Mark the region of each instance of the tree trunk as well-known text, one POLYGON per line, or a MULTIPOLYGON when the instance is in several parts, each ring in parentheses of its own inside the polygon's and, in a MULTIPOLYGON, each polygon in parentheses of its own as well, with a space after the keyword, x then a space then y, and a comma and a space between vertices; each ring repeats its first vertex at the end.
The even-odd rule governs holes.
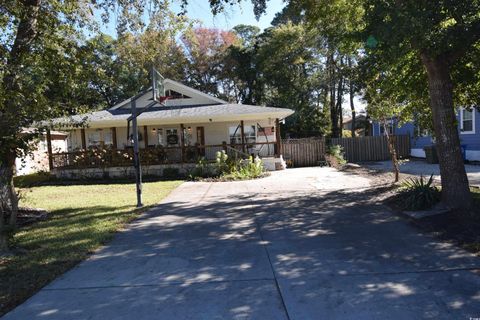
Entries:
POLYGON ((15 154, 11 153, 0 165, 0 213, 0 253, 8 252, 8 240, 13 233, 16 227, 18 210, 18 197, 14 187, 13 178, 15 170, 15 154), (7 213, 11 213, 9 218, 7 221, 7 213))
POLYGON ((336 110, 338 117, 339 121, 338 128, 338 136, 341 137, 343 136, 343 113, 342 104, 343 100, 344 82, 343 76, 340 76, 338 87, 337 95, 336 110))
POLYGON ((350 105, 352 117, 351 126, 351 133, 352 137, 355 137, 356 135, 355 131, 356 127, 356 113, 354 103, 354 93, 352 81, 350 80, 349 96, 350 100, 350 105))
POLYGON ((399 178, 400 170, 398 161, 396 148, 395 137, 391 135, 390 134, 388 130, 387 121, 386 119, 383 119, 382 124, 383 125, 385 134, 387 138, 387 142, 392 161, 394 176, 394 182, 398 182, 399 178))
POLYGON ((442 189, 442 202, 447 206, 451 208, 468 208, 473 204, 462 156, 456 118, 454 111, 453 98, 453 86, 450 75, 450 65, 446 57, 440 57, 432 58, 425 53, 421 53, 421 58, 427 72, 429 89, 433 119, 440 168, 442 189))
POLYGON ((348 60, 348 65, 350 73, 349 76, 349 96, 351 112, 352 116, 351 127, 351 136, 354 137, 356 136, 356 114, 354 102, 354 86, 352 78, 353 78, 352 71, 352 60, 350 56, 349 56, 347 62, 348 60))
POLYGON ((4 251, 8 249, 8 239, 12 235, 16 225, 18 206, 18 198, 14 186, 13 177, 15 170, 15 165, 16 151, 19 144, 19 133, 21 132, 23 124, 19 115, 22 107, 20 78, 25 71, 24 68, 25 60, 29 54, 35 38, 38 32, 38 26, 37 21, 42 0, 25 0, 23 3, 22 14, 16 30, 15 38, 4 67, 5 70, 2 81, 2 92, 7 93, 4 104, 0 106, 0 112, 4 113, 0 119, 0 194, 1 207, 0 242, 0 250, 4 251), (10 213, 10 217, 7 222, 6 213, 10 213))

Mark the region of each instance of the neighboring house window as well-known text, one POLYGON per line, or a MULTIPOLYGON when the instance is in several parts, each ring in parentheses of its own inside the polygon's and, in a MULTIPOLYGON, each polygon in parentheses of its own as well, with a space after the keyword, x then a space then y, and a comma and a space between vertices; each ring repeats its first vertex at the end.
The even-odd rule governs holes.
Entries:
MULTIPOLYGON (((393 125, 394 124, 390 123, 385 127, 387 127, 389 135, 393 135, 394 134, 394 130, 393 125)), ((385 129, 384 125, 380 123, 380 134, 383 135, 385 134, 385 129)))
POLYGON ((475 133, 475 113, 473 109, 471 110, 465 109, 461 108, 463 109, 460 109, 460 130, 462 134, 470 134, 475 133))
POLYGON ((416 123, 415 124, 415 137, 426 137, 431 136, 430 131, 429 129, 422 128, 421 126, 416 123))
MULTIPOLYGON (((233 127, 229 127, 229 131, 230 143, 233 144, 240 144, 242 143, 241 132, 241 128, 237 126, 231 126, 233 127)), ((251 125, 253 126, 244 126, 244 130, 245 140, 246 143, 251 144, 256 142, 256 133, 255 126, 251 125)))

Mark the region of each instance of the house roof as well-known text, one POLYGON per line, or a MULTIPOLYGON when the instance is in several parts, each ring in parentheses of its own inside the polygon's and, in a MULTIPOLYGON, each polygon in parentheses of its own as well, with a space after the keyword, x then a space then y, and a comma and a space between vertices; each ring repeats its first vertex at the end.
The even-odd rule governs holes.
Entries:
MULTIPOLYGON (((182 123, 197 123, 246 120, 256 120, 269 118, 276 119, 274 118, 284 119, 295 112, 290 109, 238 104, 226 104, 196 105, 170 106, 155 106, 141 114, 138 118, 139 125, 175 124, 182 123)), ((120 108, 112 109, 73 116, 69 119, 58 119, 55 121, 60 127, 62 123, 78 123, 85 122, 89 127, 96 128, 108 126, 127 126, 127 119, 131 114, 130 109, 120 108)))
MULTIPOLYGON (((270 118, 275 119, 283 119, 295 112, 290 109, 238 104, 231 104, 170 79, 164 79, 165 89, 181 94, 181 98, 170 99, 165 101, 163 105, 157 104, 145 111, 137 118, 139 125, 152 125, 188 123, 200 123, 226 121, 257 120, 270 118)), ((109 126, 127 127, 127 120, 131 115, 131 97, 107 110, 93 112, 81 115, 77 115, 67 118, 53 120, 53 125, 61 128, 76 125, 80 125, 98 128, 109 126)), ((140 110, 151 104, 153 100, 152 88, 136 97, 136 108, 140 110)))

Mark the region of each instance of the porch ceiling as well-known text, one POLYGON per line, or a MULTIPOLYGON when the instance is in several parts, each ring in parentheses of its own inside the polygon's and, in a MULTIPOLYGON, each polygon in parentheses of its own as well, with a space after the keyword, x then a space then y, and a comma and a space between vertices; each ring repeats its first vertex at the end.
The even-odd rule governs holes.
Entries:
MULTIPOLYGON (((229 104, 218 104, 214 105, 207 105, 160 107, 155 107, 148 111, 141 114, 138 119, 139 125, 152 125, 167 124, 190 123, 221 122, 247 120, 257 120, 270 118, 275 119, 283 119, 294 113, 292 109, 255 106, 251 105, 229 104)), ((59 127, 65 127, 64 123, 84 123, 89 127, 94 128, 110 126, 122 127, 126 125, 127 118, 131 115, 128 109, 117 109, 115 110, 106 110, 80 115, 73 116, 67 119, 56 119, 55 121, 59 127)))

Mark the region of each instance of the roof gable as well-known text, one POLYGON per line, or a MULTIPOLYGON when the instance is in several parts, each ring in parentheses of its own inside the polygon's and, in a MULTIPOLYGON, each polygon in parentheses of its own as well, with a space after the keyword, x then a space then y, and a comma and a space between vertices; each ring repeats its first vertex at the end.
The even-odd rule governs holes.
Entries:
MULTIPOLYGON (((169 99, 165 101, 165 106, 174 106, 197 105, 227 104, 227 102, 223 100, 204 93, 173 80, 169 79, 165 79, 164 82, 166 92, 170 91, 175 92, 177 97, 174 99, 169 99)), ((136 104, 137 108, 143 108, 153 101, 152 89, 151 88, 136 100, 136 104)), ((108 110, 125 109, 130 109, 130 103, 132 98, 130 98, 117 104, 108 110)))

